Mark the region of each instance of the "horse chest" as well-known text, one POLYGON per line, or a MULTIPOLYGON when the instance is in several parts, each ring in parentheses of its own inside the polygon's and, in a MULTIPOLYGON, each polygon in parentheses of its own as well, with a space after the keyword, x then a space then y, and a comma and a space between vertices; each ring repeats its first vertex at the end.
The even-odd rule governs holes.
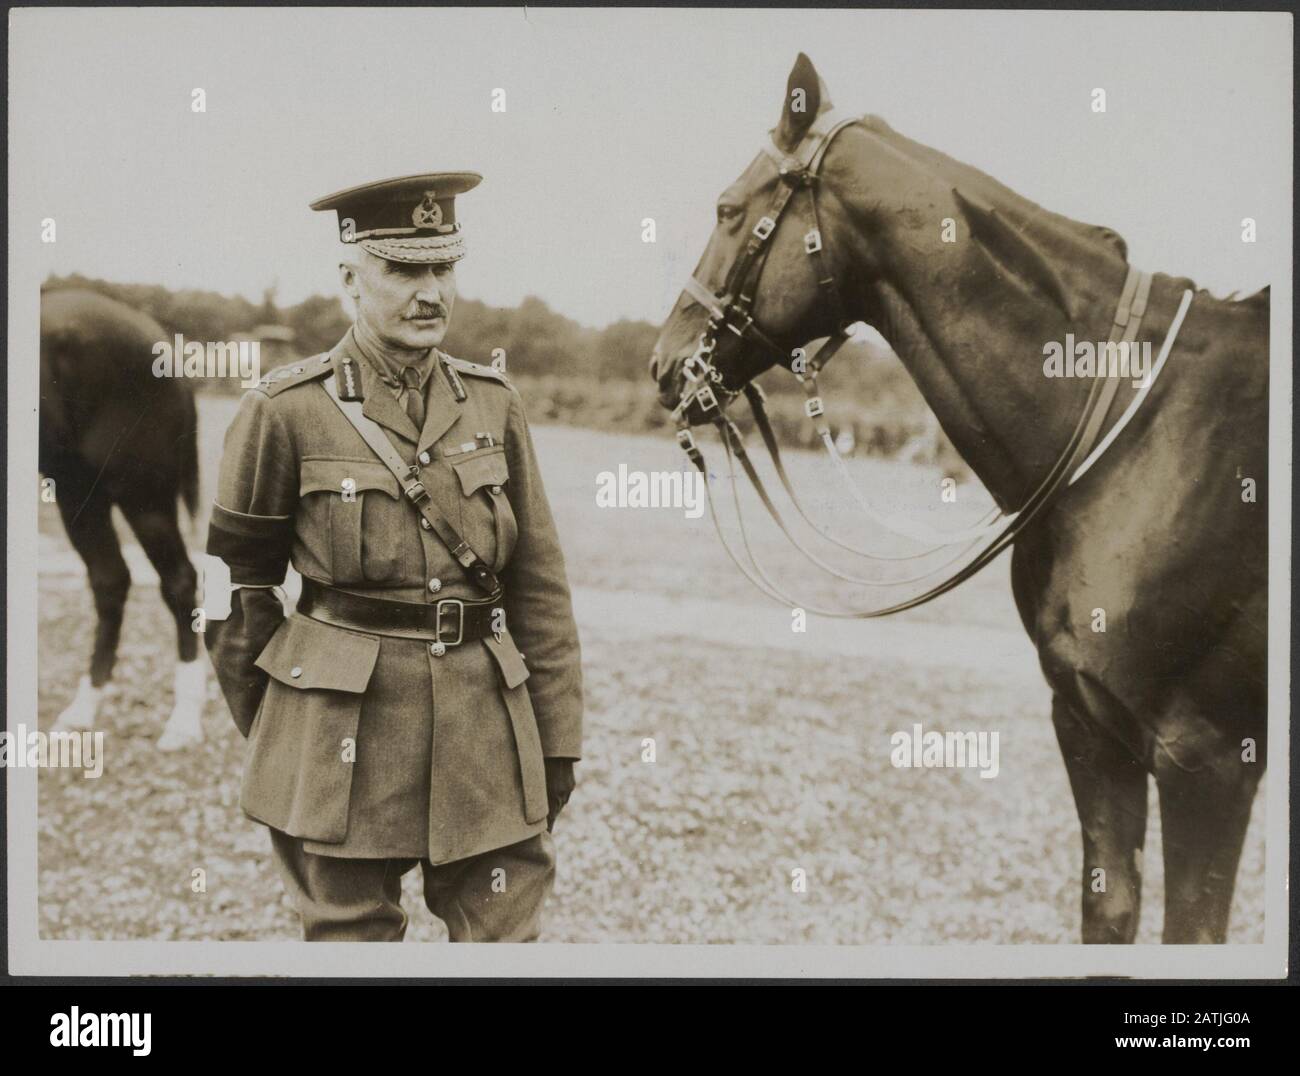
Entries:
POLYGON ((1140 547, 1102 541, 1097 536, 1046 528, 1017 543, 1012 566, 1013 589, 1024 625, 1035 645, 1044 675, 1055 694, 1068 701, 1081 717, 1126 745, 1135 756, 1146 758, 1158 729, 1164 693, 1180 655, 1163 628, 1152 628, 1167 618, 1148 582, 1148 563, 1140 547))

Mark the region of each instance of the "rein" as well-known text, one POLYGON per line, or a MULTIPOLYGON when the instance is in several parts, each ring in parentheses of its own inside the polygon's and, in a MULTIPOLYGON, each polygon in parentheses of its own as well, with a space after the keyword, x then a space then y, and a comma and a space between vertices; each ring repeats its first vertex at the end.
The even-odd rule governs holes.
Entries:
MULTIPOLYGON (((1099 433, 1119 389, 1120 377, 1096 377, 1075 428, 1056 463, 1018 511, 1005 516, 997 508, 966 530, 946 533, 884 517, 869 504, 852 479, 831 434, 816 376, 851 336, 841 292, 825 258, 816 198, 820 165, 835 136, 859 120, 827 113, 817 119, 792 155, 766 144, 762 151, 776 162, 781 182, 767 212, 754 227, 744 249, 717 294, 692 275, 683 289, 710 314, 693 355, 684 362, 682 396, 673 412, 679 445, 704 477, 711 517, 725 551, 745 577, 769 598, 823 616, 846 619, 874 618, 900 612, 933 600, 971 577, 1002 553, 1029 524, 1097 461, 1135 414, 1164 365, 1193 295, 1186 290, 1152 371, 1115 426, 1099 441, 1099 433), (839 475, 863 513, 883 527, 915 542, 931 542, 930 548, 911 554, 881 555, 845 543, 814 524, 804 508, 785 469, 759 386, 749 381, 731 388, 713 362, 718 333, 724 329, 770 353, 783 367, 789 353, 754 323, 753 305, 772 236, 797 189, 808 189, 813 226, 803 237, 805 253, 812 258, 818 285, 834 312, 837 330, 795 374, 807 395, 804 408, 839 475), (921 581, 953 565, 981 546, 964 565, 925 591, 889 606, 851 610, 817 607, 791 597, 766 574, 751 548, 740 503, 735 465, 737 460, 782 535, 810 562, 832 576, 860 586, 892 587, 921 581), (961 546, 950 558, 906 579, 876 580, 849 575, 819 558, 792 535, 746 451, 740 430, 726 414, 727 406, 744 394, 780 482, 800 518, 823 539, 853 554, 876 561, 923 560, 946 547, 961 546), (723 533, 702 452, 694 438, 689 418, 692 407, 718 428, 727 458, 741 540, 752 569, 742 561, 723 533)), ((1145 315, 1152 277, 1129 266, 1108 339, 1111 345, 1132 345, 1145 315)))

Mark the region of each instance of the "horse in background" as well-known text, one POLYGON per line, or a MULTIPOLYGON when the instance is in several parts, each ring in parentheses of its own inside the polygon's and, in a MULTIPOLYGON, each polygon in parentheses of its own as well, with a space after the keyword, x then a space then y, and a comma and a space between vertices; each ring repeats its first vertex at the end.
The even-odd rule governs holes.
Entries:
POLYGON ((97 619, 89 672, 80 679, 74 699, 55 722, 55 729, 90 728, 97 720, 104 688, 112 677, 131 577, 111 517, 116 505, 159 575, 162 597, 176 624, 178 661, 174 673, 174 704, 157 745, 168 751, 202 741, 200 720, 206 690, 206 664, 198 659, 198 636, 192 625, 196 602, 197 577, 179 528, 178 501, 183 501, 192 521, 198 501, 197 415, 192 392, 180 379, 153 376, 154 345, 170 337, 152 317, 97 292, 69 287, 41 293, 39 470, 52 488, 67 535, 86 566, 97 619))

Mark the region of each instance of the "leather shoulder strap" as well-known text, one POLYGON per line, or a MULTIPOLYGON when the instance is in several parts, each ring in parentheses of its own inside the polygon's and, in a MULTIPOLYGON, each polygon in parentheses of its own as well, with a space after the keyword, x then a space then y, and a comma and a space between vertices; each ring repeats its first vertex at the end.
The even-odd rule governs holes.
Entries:
POLYGON ((326 392, 370 448, 393 474, 407 498, 461 566, 487 595, 494 600, 502 594, 501 584, 490 568, 438 509, 424 485, 418 480, 418 469, 408 466, 379 425, 364 415, 360 402, 340 399, 335 379, 331 377, 324 382, 326 392))

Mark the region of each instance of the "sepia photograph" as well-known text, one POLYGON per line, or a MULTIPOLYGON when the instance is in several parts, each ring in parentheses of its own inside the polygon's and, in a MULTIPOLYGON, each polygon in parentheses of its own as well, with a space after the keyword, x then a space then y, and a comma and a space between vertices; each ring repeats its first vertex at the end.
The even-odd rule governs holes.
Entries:
POLYGON ((9 16, 7 715, 0 752, 7 793, 8 968, 24 975, 1046 977, 1277 979, 1289 974, 1293 28, 1286 12, 531 8, 14 8, 9 16))

